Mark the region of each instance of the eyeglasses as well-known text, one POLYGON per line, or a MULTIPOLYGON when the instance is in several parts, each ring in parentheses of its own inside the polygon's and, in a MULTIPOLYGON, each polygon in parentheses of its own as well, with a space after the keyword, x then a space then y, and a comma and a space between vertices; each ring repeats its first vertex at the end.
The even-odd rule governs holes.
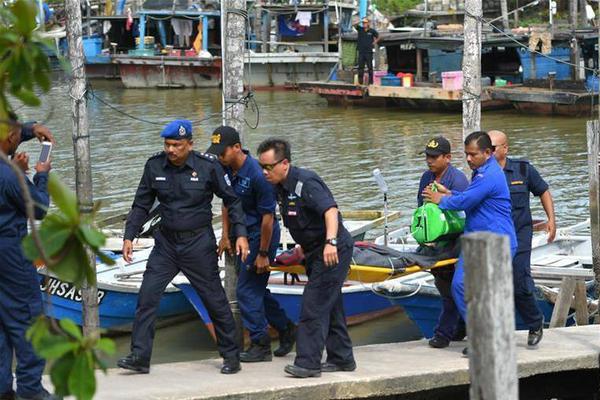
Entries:
POLYGON ((275 166, 282 162, 282 161, 286 159, 281 159, 281 160, 274 162, 276 163, 267 164, 259 163, 259 164, 262 169, 267 171, 270 172, 275 168, 275 166))

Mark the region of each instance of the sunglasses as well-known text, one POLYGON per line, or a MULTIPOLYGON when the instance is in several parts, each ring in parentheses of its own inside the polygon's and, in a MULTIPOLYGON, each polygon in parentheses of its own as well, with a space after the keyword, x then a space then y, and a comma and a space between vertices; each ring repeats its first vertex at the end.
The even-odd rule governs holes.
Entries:
POLYGON ((260 167, 264 170, 268 171, 269 172, 273 171, 273 170, 275 167, 276 166, 284 160, 285 159, 281 159, 281 160, 274 162, 276 163, 267 164, 259 163, 260 167))

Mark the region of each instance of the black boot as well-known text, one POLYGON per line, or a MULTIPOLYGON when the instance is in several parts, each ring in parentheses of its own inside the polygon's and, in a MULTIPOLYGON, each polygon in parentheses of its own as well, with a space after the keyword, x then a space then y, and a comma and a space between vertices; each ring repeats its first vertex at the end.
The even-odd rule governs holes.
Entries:
POLYGON ((150 364, 148 360, 142 358, 132 353, 127 356, 118 360, 117 365, 121 368, 130 370, 138 373, 145 374, 149 373, 150 364))
POLYGON ((295 324, 289 321, 285 330, 279 332, 279 347, 275 350, 273 354, 277 357, 282 357, 288 354, 292 350, 296 340, 296 332, 297 328, 295 324))
POLYGON ((256 342, 252 342, 250 348, 240 354, 240 362, 257 362, 270 361, 272 360, 271 343, 270 337, 268 335, 264 335, 256 342))

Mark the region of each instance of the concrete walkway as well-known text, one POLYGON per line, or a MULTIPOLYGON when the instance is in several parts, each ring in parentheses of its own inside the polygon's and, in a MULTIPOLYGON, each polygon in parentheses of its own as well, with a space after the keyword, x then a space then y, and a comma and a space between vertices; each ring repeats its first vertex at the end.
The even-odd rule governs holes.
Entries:
MULTIPOLYGON (((292 354, 282 359, 274 357, 271 363, 244 364, 241 373, 230 376, 219 374, 221 360, 215 359, 201 361, 154 365, 149 375, 133 375, 118 369, 111 369, 106 376, 98 372, 98 390, 96 399, 116 400, 151 399, 262 399, 344 399, 409 393, 468 383, 468 360, 460 354, 466 342, 452 344, 448 349, 431 349, 424 340, 410 342, 356 347, 354 351, 358 366, 357 371, 322 374, 322 378, 295 379, 283 372, 284 365, 294 362, 292 354)), ((526 332, 517 332, 519 377, 527 377, 539 374, 573 370, 598 368, 600 349, 600 329, 598 325, 547 330, 537 351, 525 348, 526 332)))

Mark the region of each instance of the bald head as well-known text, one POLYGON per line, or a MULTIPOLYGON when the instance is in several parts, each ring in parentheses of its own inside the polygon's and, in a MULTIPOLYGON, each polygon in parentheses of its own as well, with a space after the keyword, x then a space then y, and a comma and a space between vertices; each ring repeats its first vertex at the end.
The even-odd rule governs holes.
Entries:
POLYGON ((492 130, 487 133, 491 137, 492 144, 495 148, 494 155, 497 160, 501 166, 504 166, 508 152, 508 140, 507 136, 504 132, 497 130, 492 130))

